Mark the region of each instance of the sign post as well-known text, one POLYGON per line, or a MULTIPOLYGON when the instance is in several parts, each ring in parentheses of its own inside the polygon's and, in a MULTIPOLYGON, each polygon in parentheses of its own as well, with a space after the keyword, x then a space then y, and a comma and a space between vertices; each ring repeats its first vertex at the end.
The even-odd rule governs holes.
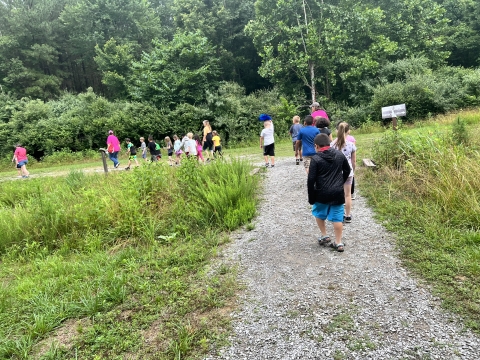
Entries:
POLYGON ((395 105, 386 107, 382 107, 382 119, 392 118, 392 124, 393 130, 397 130, 397 117, 404 116, 406 116, 406 105, 404 104, 398 104, 400 105, 395 105))
POLYGON ((106 159, 107 155, 107 150, 103 148, 100 148, 99 151, 101 153, 102 159, 104 170, 104 171, 107 175, 108 171, 107 161, 106 159))

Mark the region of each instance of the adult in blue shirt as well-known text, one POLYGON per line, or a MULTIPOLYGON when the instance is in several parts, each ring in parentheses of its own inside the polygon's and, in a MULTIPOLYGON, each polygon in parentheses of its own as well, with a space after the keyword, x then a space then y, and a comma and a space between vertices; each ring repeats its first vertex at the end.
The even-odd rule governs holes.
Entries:
POLYGON ((297 139, 296 146, 296 150, 299 150, 301 145, 303 156, 304 161, 304 165, 307 175, 309 172, 309 168, 311 159, 316 153, 314 142, 315 136, 320 133, 317 127, 313 126, 313 118, 311 115, 307 115, 304 120, 305 125, 298 134, 297 139))

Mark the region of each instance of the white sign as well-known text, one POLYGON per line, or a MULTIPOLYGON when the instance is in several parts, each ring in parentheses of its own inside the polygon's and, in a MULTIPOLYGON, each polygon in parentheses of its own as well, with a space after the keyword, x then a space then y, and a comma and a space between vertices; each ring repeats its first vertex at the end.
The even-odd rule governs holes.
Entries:
POLYGON ((400 105, 396 105, 387 107, 382 107, 382 119, 390 118, 394 118, 402 116, 406 116, 406 105, 404 104, 398 104, 400 105))

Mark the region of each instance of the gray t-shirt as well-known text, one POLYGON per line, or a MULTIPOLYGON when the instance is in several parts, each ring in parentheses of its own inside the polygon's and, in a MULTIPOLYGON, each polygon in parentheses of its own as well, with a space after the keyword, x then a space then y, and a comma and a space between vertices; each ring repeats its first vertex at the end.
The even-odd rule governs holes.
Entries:
POLYGON ((261 132, 260 136, 264 138, 264 143, 263 141, 264 146, 266 146, 274 143, 274 131, 273 126, 269 128, 264 128, 261 132))
POLYGON ((145 142, 141 142, 141 148, 142 154, 146 154, 146 146, 145 142))
POLYGON ((303 126, 300 124, 293 124, 290 129, 289 131, 292 137, 292 141, 296 141, 299 133, 303 126))

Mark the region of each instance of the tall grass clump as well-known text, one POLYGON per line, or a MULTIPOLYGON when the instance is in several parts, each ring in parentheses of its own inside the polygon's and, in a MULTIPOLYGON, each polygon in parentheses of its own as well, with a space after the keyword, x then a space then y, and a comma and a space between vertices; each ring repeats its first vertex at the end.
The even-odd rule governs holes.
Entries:
POLYGON ((115 172, 104 175, 86 175, 81 172, 72 172, 65 177, 33 179, 0 183, 0 323, 0 358, 48 358, 54 354, 56 358, 122 358, 135 352, 141 358, 198 357, 222 339, 229 322, 220 310, 236 293, 235 269, 225 265, 218 269, 210 264, 219 246, 228 239, 221 232, 248 222, 255 215, 257 179, 250 176, 251 165, 244 161, 216 161, 208 166, 200 166, 193 161, 185 161, 179 169, 157 164, 144 165, 129 172, 115 172), (75 324, 69 332, 67 344, 53 343, 55 330, 66 323, 75 324), (149 330, 156 341, 143 342, 149 330))
POLYGON ((477 145, 469 135, 470 129, 458 121, 451 129, 441 131, 409 132, 387 132, 374 148, 374 156, 381 169, 377 172, 367 174, 363 181, 366 194, 375 206, 380 217, 384 219, 387 226, 398 233, 398 242, 406 263, 432 282, 436 291, 444 300, 445 306, 457 311, 464 317, 471 328, 480 331, 480 284, 478 280, 480 273, 480 196, 480 156, 477 145))

